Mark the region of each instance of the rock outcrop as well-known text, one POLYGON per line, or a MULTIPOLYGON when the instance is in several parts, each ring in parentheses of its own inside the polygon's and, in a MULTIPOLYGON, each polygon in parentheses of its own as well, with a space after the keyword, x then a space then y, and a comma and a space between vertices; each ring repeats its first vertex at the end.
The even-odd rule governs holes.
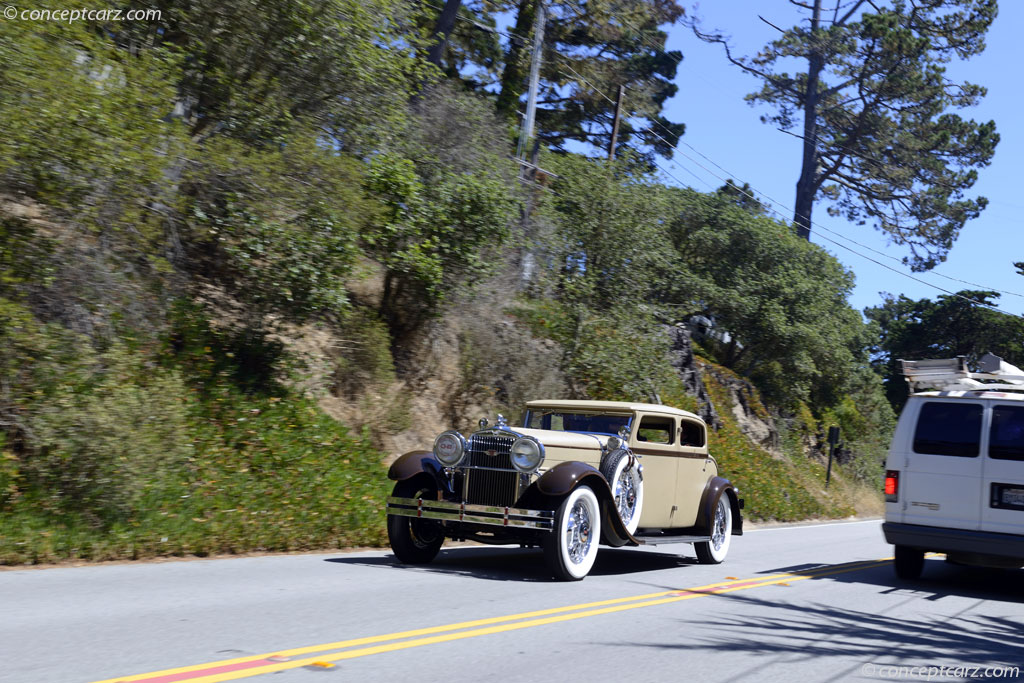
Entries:
POLYGON ((701 369, 708 374, 729 393, 729 401, 732 414, 742 432, 757 444, 774 455, 781 455, 779 431, 774 419, 760 401, 753 385, 746 380, 709 364, 701 364, 701 369))
POLYGON ((757 398, 756 391, 751 383, 730 373, 721 371, 710 365, 699 361, 693 352, 690 330, 682 323, 667 328, 671 344, 671 363, 679 374, 688 392, 697 398, 699 416, 716 431, 722 423, 718 409, 730 410, 741 430, 754 442, 773 453, 778 453, 780 446, 779 432, 774 420, 757 398), (708 373, 729 393, 730 405, 716 407, 703 382, 703 373, 708 373))
POLYGON ((679 374, 688 393, 696 397, 698 402, 698 415, 710 426, 716 430, 720 428, 722 423, 715 406, 703 383, 701 371, 693 351, 690 332, 684 324, 680 323, 667 328, 670 344, 671 364, 679 374))

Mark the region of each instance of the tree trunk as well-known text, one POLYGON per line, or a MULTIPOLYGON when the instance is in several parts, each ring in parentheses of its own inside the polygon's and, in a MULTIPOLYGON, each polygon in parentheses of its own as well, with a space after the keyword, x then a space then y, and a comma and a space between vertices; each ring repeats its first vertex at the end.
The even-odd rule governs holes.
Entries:
POLYGON ((816 42, 820 25, 821 0, 814 0, 814 4, 811 25, 811 48, 808 58, 809 63, 807 83, 803 106, 804 113, 803 151, 801 172, 796 188, 794 220, 798 236, 809 240, 811 231, 813 204, 816 192, 816 174, 818 161, 816 124, 819 76, 824 67, 822 54, 816 42))
POLYGON ((454 28, 458 12, 461 6, 461 0, 447 0, 437 22, 433 36, 434 43, 428 51, 427 60, 440 69, 442 57, 449 37, 454 28))
POLYGON ((511 40, 501 81, 501 90, 497 100, 496 109, 500 116, 511 118, 516 111, 527 80, 529 63, 523 57, 530 47, 525 39, 530 35, 533 27, 537 0, 520 0, 513 34, 522 38, 522 40, 515 37, 511 40))

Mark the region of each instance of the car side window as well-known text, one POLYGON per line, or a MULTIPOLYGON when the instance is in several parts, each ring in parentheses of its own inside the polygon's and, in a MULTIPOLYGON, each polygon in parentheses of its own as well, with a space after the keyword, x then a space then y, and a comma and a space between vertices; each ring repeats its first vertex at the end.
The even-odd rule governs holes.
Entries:
POLYGON ((977 457, 979 453, 982 418, 982 406, 977 404, 932 401, 924 403, 919 414, 914 436, 913 449, 915 453, 934 455, 962 457, 977 457))
POLYGON ((701 447, 705 445, 705 434, 704 427, 700 424, 683 420, 680 426, 680 446, 701 447))
POLYGON ((638 441, 660 444, 670 444, 674 443, 674 435, 675 427, 673 418, 669 418, 654 416, 644 416, 641 420, 637 434, 638 441))
POLYGON ((1024 407, 1012 406, 995 406, 993 411, 989 445, 989 456, 994 459, 1024 461, 1024 407))

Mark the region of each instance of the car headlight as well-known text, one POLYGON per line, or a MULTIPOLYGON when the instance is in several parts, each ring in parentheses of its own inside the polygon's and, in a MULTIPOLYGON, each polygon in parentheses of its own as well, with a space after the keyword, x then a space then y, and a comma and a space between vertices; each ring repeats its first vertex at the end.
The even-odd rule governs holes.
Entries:
POLYGON ((607 439, 606 443, 606 447, 608 451, 613 451, 618 449, 623 446, 623 440, 616 436, 612 436, 607 439))
POLYGON ((537 470, 544 460, 544 447, 540 442, 531 437, 520 437, 513 444, 511 450, 511 462, 514 468, 521 472, 527 473, 531 473, 537 470))
POLYGON ((447 467, 453 467, 459 464, 463 458, 467 448, 466 440, 462 435, 455 431, 446 431, 437 437, 434 443, 433 452, 436 459, 443 465, 447 467))

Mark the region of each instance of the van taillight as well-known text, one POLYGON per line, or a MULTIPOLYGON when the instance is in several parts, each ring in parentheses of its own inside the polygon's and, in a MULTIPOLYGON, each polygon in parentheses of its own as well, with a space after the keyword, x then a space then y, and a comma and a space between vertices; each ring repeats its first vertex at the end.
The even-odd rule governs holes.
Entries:
POLYGON ((885 481, 884 490, 886 502, 895 502, 898 500, 899 478, 899 471, 893 470, 887 470, 885 476, 885 481))

